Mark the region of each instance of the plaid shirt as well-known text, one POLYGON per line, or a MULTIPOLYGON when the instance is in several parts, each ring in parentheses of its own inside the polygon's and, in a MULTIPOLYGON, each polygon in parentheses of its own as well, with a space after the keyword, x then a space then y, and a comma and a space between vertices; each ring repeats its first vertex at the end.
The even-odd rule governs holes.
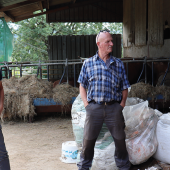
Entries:
POLYGON ((87 100, 89 103, 92 99, 98 103, 103 102, 108 102, 113 100, 117 101, 121 101, 122 97, 122 91, 127 88, 130 87, 125 71, 123 62, 121 60, 114 57, 110 55, 110 65, 108 69, 104 61, 98 56, 98 51, 94 56, 84 61, 78 80, 78 81, 84 88, 88 89, 87 96, 87 100))

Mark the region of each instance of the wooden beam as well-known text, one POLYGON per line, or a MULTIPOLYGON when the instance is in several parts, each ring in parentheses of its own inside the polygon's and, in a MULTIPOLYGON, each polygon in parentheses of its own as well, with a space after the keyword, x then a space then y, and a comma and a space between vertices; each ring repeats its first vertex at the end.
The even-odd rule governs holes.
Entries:
MULTIPOLYGON (((70 8, 72 8, 72 7, 74 8, 74 7, 84 6, 84 5, 90 5, 90 4, 99 3, 99 2, 103 2, 103 0, 86 0, 86 1, 78 2, 70 5, 70 8)), ((104 2, 119 2, 120 3, 121 1, 120 0, 104 0, 104 2)), ((122 2, 123 2, 123 1, 122 2)))
POLYGON ((61 11, 67 9, 69 9, 69 6, 67 6, 59 8, 46 11, 41 13, 35 14, 30 15, 22 17, 16 17, 14 21, 15 22, 16 22, 26 19, 31 18, 45 14, 53 13, 56 12, 61 11))
MULTIPOLYGON (((36 14, 32 14, 24 16, 20 16, 16 17, 15 18, 14 22, 16 22, 26 19, 31 18, 45 14, 53 13, 67 9, 69 9, 77 7, 84 5, 88 5, 99 2, 101 2, 104 0, 87 0, 89 1, 85 1, 78 3, 76 3, 66 6, 54 9, 48 10, 47 11, 36 14)), ((105 0, 105 2, 120 2, 120 0, 105 0)), ((48 0, 45 1, 48 2, 48 0)))
POLYGON ((45 0, 47 1, 47 9, 49 9, 49 0, 45 0))
POLYGON ((4 14, 10 18, 13 23, 15 20, 15 19, 12 15, 7 12, 4 12, 4 14))
POLYGON ((41 12, 43 12, 43 8, 42 1, 39 1, 38 4, 40 8, 41 12))
MULTIPOLYGON (((26 1, 19 3, 18 3, 8 6, 0 8, 0 12, 8 11, 13 9, 18 8, 22 6, 24 6, 32 3, 39 2, 40 0, 28 0, 30 1, 26 1)), ((45 1, 46 0, 42 0, 41 1, 45 1)))
POLYGON ((97 5, 93 4, 90 4, 90 5, 100 9, 103 11, 107 12, 112 15, 115 14, 116 14, 116 12, 112 10, 110 10, 106 8, 105 8, 102 6, 97 5))

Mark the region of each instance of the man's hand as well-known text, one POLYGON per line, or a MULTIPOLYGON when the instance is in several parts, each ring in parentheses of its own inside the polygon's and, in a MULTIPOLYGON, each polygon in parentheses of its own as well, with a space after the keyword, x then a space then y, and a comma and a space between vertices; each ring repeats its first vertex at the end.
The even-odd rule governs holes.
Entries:
POLYGON ((128 94, 128 89, 126 89, 122 91, 122 100, 120 104, 124 109, 126 101, 128 94))
POLYGON ((85 102, 84 104, 85 108, 89 103, 87 102, 85 102))
POLYGON ((125 105, 125 102, 121 102, 120 104, 124 109, 125 105))

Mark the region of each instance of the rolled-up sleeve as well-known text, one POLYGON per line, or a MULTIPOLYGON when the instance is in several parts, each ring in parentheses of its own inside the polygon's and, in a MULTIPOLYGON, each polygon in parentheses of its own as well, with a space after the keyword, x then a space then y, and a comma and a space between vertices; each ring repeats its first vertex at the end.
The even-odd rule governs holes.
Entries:
POLYGON ((122 91, 130 87, 129 81, 128 81, 127 77, 124 66, 123 61, 122 63, 122 77, 121 90, 122 91))
POLYGON ((87 90, 88 85, 88 81, 87 76, 88 78, 87 72, 87 68, 85 60, 82 66, 78 80, 78 83, 81 83, 82 87, 86 88, 87 90))

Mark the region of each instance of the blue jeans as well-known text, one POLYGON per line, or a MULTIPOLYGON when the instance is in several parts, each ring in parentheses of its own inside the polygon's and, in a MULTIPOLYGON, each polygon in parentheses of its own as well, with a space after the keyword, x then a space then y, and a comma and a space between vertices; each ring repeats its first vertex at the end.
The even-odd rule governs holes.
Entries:
POLYGON ((92 162, 94 154, 94 149, 95 143, 102 127, 103 123, 105 123, 109 130, 113 138, 115 145, 115 156, 114 154, 116 164, 119 169, 122 170, 129 170, 131 164, 130 164, 128 155, 125 142, 125 134, 124 130, 125 126, 124 119, 122 112, 122 106, 118 103, 117 102, 111 105, 102 105, 95 103, 91 102, 93 103, 88 103, 90 104, 86 106, 86 117, 84 129, 84 134, 82 151, 80 155, 80 161, 77 165, 79 169, 80 170, 88 170, 92 166, 92 162))
POLYGON ((4 141, 4 138, 2 132, 2 128, 0 124, 0 170, 10 170, 10 165, 9 161, 8 152, 7 153, 6 149, 4 141))

